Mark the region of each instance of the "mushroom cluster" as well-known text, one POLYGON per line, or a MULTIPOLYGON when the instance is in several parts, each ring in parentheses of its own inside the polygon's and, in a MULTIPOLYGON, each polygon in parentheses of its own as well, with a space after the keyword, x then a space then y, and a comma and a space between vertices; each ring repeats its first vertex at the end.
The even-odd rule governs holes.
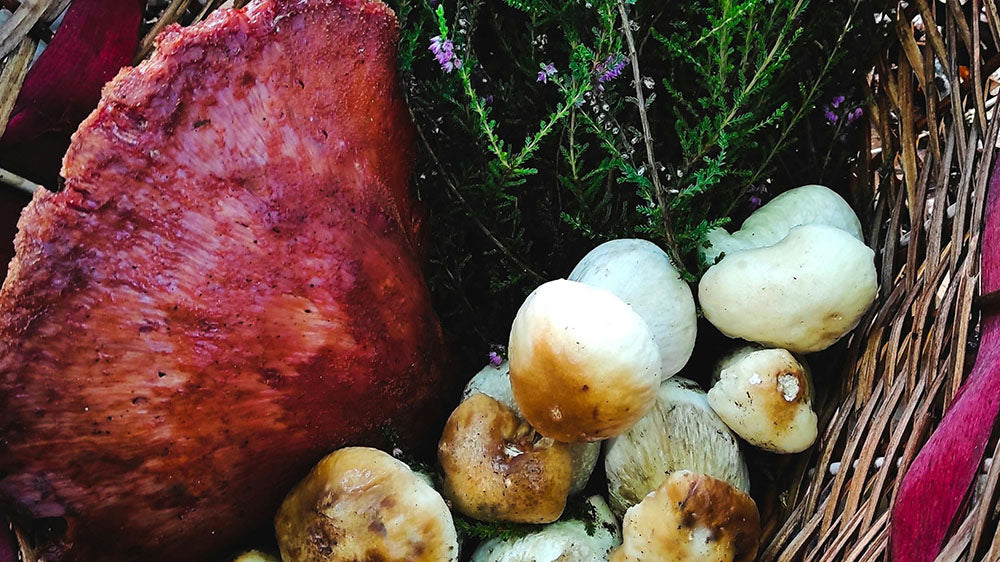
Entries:
MULTIPOLYGON (((495 355, 467 384, 442 433, 436 454, 441 472, 438 487, 394 457, 373 449, 347 448, 330 454, 288 495, 275 520, 281 560, 457 560, 460 541, 453 518, 491 523, 538 525, 522 536, 484 540, 471 555, 475 562, 632 561, 749 561, 755 558, 762 528, 740 442, 783 455, 805 451, 815 441, 818 432, 811 372, 802 354, 823 350, 845 336, 860 321, 878 292, 872 251, 864 244, 857 216, 840 196, 823 186, 804 186, 784 193, 752 214, 737 232, 711 231, 700 256, 708 267, 696 290, 705 318, 726 336, 747 341, 719 359, 713 371, 688 374, 711 383, 707 393, 694 381, 674 375, 686 368, 695 344, 697 316, 694 294, 664 251, 651 242, 633 239, 613 240, 594 248, 565 278, 546 282, 529 294, 512 321, 506 359, 495 355), (603 452, 605 483, 588 485, 603 452), (607 488, 607 496, 582 497, 582 491, 607 488)), ((241 560, 272 560, 270 556, 252 551, 241 560)))
POLYGON ((628 239, 603 243, 583 258, 568 277, 542 284, 526 298, 512 322, 506 362, 486 366, 467 384, 462 402, 447 421, 437 452, 444 476, 444 493, 458 513, 483 521, 551 523, 558 519, 569 496, 584 490, 599 456, 602 441, 622 435, 643 421, 655 407, 663 384, 686 364, 694 345, 697 320, 693 293, 661 248, 648 241, 628 239))

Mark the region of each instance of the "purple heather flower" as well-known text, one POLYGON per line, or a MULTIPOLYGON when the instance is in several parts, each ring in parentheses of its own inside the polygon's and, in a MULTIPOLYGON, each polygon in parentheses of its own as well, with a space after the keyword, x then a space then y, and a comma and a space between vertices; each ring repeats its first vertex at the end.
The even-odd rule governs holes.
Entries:
POLYGON ((437 57, 442 51, 442 41, 440 36, 435 36, 430 39, 431 44, 429 48, 437 57))
POLYGON ((840 122, 844 125, 849 125, 859 118, 863 115, 863 108, 857 107, 849 110, 849 106, 845 104, 845 96, 839 95, 831 100, 830 104, 823 107, 823 113, 828 123, 832 125, 840 122))
POLYGON ((492 350, 489 354, 489 363, 494 367, 498 367, 502 364, 503 358, 496 352, 492 350))
POLYGON ((437 61, 445 71, 449 73, 453 70, 461 67, 461 61, 454 53, 454 46, 451 40, 443 39, 439 36, 431 37, 429 50, 433 53, 437 61))
POLYGON ((541 69, 538 73, 537 82, 547 83, 549 78, 557 73, 557 70, 552 62, 547 64, 541 65, 541 69))
POLYGON ((748 202, 748 208, 750 212, 752 212, 761 207, 763 203, 763 197, 768 194, 767 187, 763 184, 756 184, 750 186, 747 191, 749 195, 748 202))
POLYGON ((626 64, 626 58, 620 54, 614 54, 607 57, 602 63, 597 66, 598 81, 602 83, 608 81, 613 80, 619 77, 626 64))

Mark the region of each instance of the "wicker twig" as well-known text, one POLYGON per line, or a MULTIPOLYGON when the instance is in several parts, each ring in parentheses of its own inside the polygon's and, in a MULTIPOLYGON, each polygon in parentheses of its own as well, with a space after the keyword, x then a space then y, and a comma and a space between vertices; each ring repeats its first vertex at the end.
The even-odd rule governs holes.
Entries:
POLYGON ((6 60, 0 73, 0 137, 4 133, 16 100, 28 71, 32 58, 37 46, 36 41, 29 37, 23 37, 18 46, 6 60))
POLYGON ((43 188, 42 187, 29 180, 2 168, 0 168, 0 184, 5 184, 29 194, 43 188))
POLYGON ((157 20, 151 27, 142 40, 135 58, 135 63, 139 62, 151 53, 155 45, 155 39, 166 26, 172 23, 176 23, 184 14, 192 0, 172 0, 170 4, 157 20))
MULTIPOLYGON (((901 476, 954 397, 974 359, 967 344, 981 307, 995 306, 996 296, 977 297, 980 241, 987 177, 994 156, 1000 122, 990 108, 997 102, 982 83, 1000 64, 998 53, 981 47, 988 37, 1000 35, 996 7, 989 2, 950 0, 944 3, 917 0, 894 26, 896 43, 880 60, 866 89, 872 94, 868 112, 877 149, 868 180, 877 194, 870 210, 875 221, 871 239, 879 250, 881 289, 877 309, 858 329, 851 342, 842 387, 819 414, 826 429, 814 452, 789 470, 809 466, 811 477, 800 486, 789 485, 790 506, 773 517, 786 517, 780 525, 766 522, 767 534, 762 560, 886 560, 889 528, 888 514, 901 476), (948 86, 947 96, 938 98, 933 67, 948 86), (918 12, 924 20, 923 32, 916 32, 909 21, 918 12), (833 460, 850 469, 832 475, 827 468, 833 460), (880 170, 892 163, 890 174, 879 174, 880 170), (979 31, 984 25, 990 31, 986 38, 979 31)), ((941 560, 998 560, 1000 539, 994 538, 1000 502, 998 461, 970 495, 940 555, 941 560)), ((989 448, 1000 455, 995 441, 989 448)))
POLYGON ((24 0, 17 9, 13 11, 11 16, 7 21, 0 25, 0 59, 4 58, 14 50, 42 17, 53 2, 53 0, 24 0))

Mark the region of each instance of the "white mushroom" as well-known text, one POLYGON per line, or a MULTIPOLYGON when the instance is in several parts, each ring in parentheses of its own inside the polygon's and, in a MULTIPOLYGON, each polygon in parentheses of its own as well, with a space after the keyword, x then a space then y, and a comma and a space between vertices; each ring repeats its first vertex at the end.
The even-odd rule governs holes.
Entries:
POLYGON ((568 280, 557 280, 543 284, 527 297, 513 321, 508 349, 512 390, 525 419, 542 434, 564 442, 595 441, 618 435, 640 419, 653 405, 661 376, 662 364, 658 348, 644 320, 627 304, 607 290, 568 280))
POLYGON ((818 351, 830 346, 855 327, 876 296, 877 284, 873 250, 864 245, 860 222, 848 203, 831 189, 817 185, 808 185, 786 191, 750 215, 739 230, 731 235, 717 228, 707 234, 708 247, 702 250, 702 260, 710 267, 698 285, 699 300, 705 317, 725 335, 803 353, 818 351))
POLYGON ((807 367, 785 349, 763 349, 747 346, 736 351, 720 363, 716 371, 716 381, 707 394, 708 402, 721 419, 738 435, 753 445, 778 453, 794 453, 802 451, 812 445, 817 435, 817 417, 812 408, 812 380, 807 367))
POLYGON ((824 225, 811 224, 795 227, 779 242, 774 245, 730 253, 705 273, 699 285, 699 299, 705 317, 725 335, 801 353, 813 352, 827 348, 853 329, 873 302, 877 292, 877 281, 872 250, 845 231, 824 225))
MULTIPOLYGON (((512 410, 519 417, 523 417, 513 395, 510 382, 509 361, 504 361, 498 365, 489 364, 482 369, 467 383, 462 396, 463 401, 475 393, 486 394, 512 410)), ((580 442, 569 444, 572 472, 572 480, 569 493, 573 495, 583 490, 587 484, 599 458, 601 446, 600 442, 580 442)))
POLYGON ((571 482, 571 463, 568 445, 540 436, 509 408, 485 394, 477 393, 462 402, 450 416, 445 426, 438 449, 438 458, 444 474, 444 492, 456 510, 478 520, 529 523, 550 523, 563 513, 571 482))
POLYGON ((720 480, 688 471, 679 471, 669 475, 657 489, 627 511, 623 523, 623 544, 611 555, 610 562, 750 562, 755 559, 761 532, 759 514, 755 504, 749 495, 720 480))
POLYGON ((458 559, 458 540, 451 514, 444 500, 424 478, 411 470, 406 464, 379 450, 362 447, 350 447, 335 451, 320 461, 309 474, 286 497, 275 518, 275 529, 282 560, 286 562, 376 559, 390 561, 452 561, 458 559))
POLYGON ((740 490, 749 491, 749 476, 737 439, 709 405, 704 392, 692 381, 675 376, 661 383, 655 407, 651 412, 623 434, 607 442, 605 462, 610 504, 615 512, 620 515, 656 488, 668 474, 680 470, 689 470, 714 477, 729 483, 740 490))
POLYGON ((697 315, 691 288, 682 278, 666 253, 654 243, 638 239, 618 239, 601 244, 586 255, 571 272, 568 279, 607 289, 631 306, 647 324, 659 348, 662 361, 662 377, 666 378, 680 371, 690 358, 696 340, 697 315))
POLYGON ((538 531, 516 539, 507 540, 493 539, 482 543, 472 556, 472 562, 600 562, 607 561, 611 551, 621 543, 621 536, 616 519, 601 496, 592 496, 586 500, 585 506, 589 513, 583 513, 548 525, 538 531))
POLYGON ((808 224, 820 224, 843 230, 859 241, 863 242, 861 224, 850 205, 838 194, 826 187, 818 185, 806 185, 786 191, 752 213, 744 222, 739 230, 731 235, 721 228, 714 229, 706 235, 710 246, 702 249, 702 259, 706 265, 714 264, 722 253, 728 255, 744 250, 771 246, 781 241, 793 227, 808 224))

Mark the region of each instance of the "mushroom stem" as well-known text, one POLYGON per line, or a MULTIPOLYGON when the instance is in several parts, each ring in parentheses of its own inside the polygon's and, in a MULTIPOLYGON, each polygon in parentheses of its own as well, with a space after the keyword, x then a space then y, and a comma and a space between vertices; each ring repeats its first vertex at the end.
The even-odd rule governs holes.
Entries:
POLYGON ((644 418, 620 436, 607 442, 605 462, 610 504, 618 515, 640 501, 660 484, 665 474, 680 470, 690 470, 723 480, 744 491, 749 489, 749 475, 737 441, 729 429, 708 404, 705 393, 692 381, 675 376, 663 382, 660 387, 655 406, 644 418))

